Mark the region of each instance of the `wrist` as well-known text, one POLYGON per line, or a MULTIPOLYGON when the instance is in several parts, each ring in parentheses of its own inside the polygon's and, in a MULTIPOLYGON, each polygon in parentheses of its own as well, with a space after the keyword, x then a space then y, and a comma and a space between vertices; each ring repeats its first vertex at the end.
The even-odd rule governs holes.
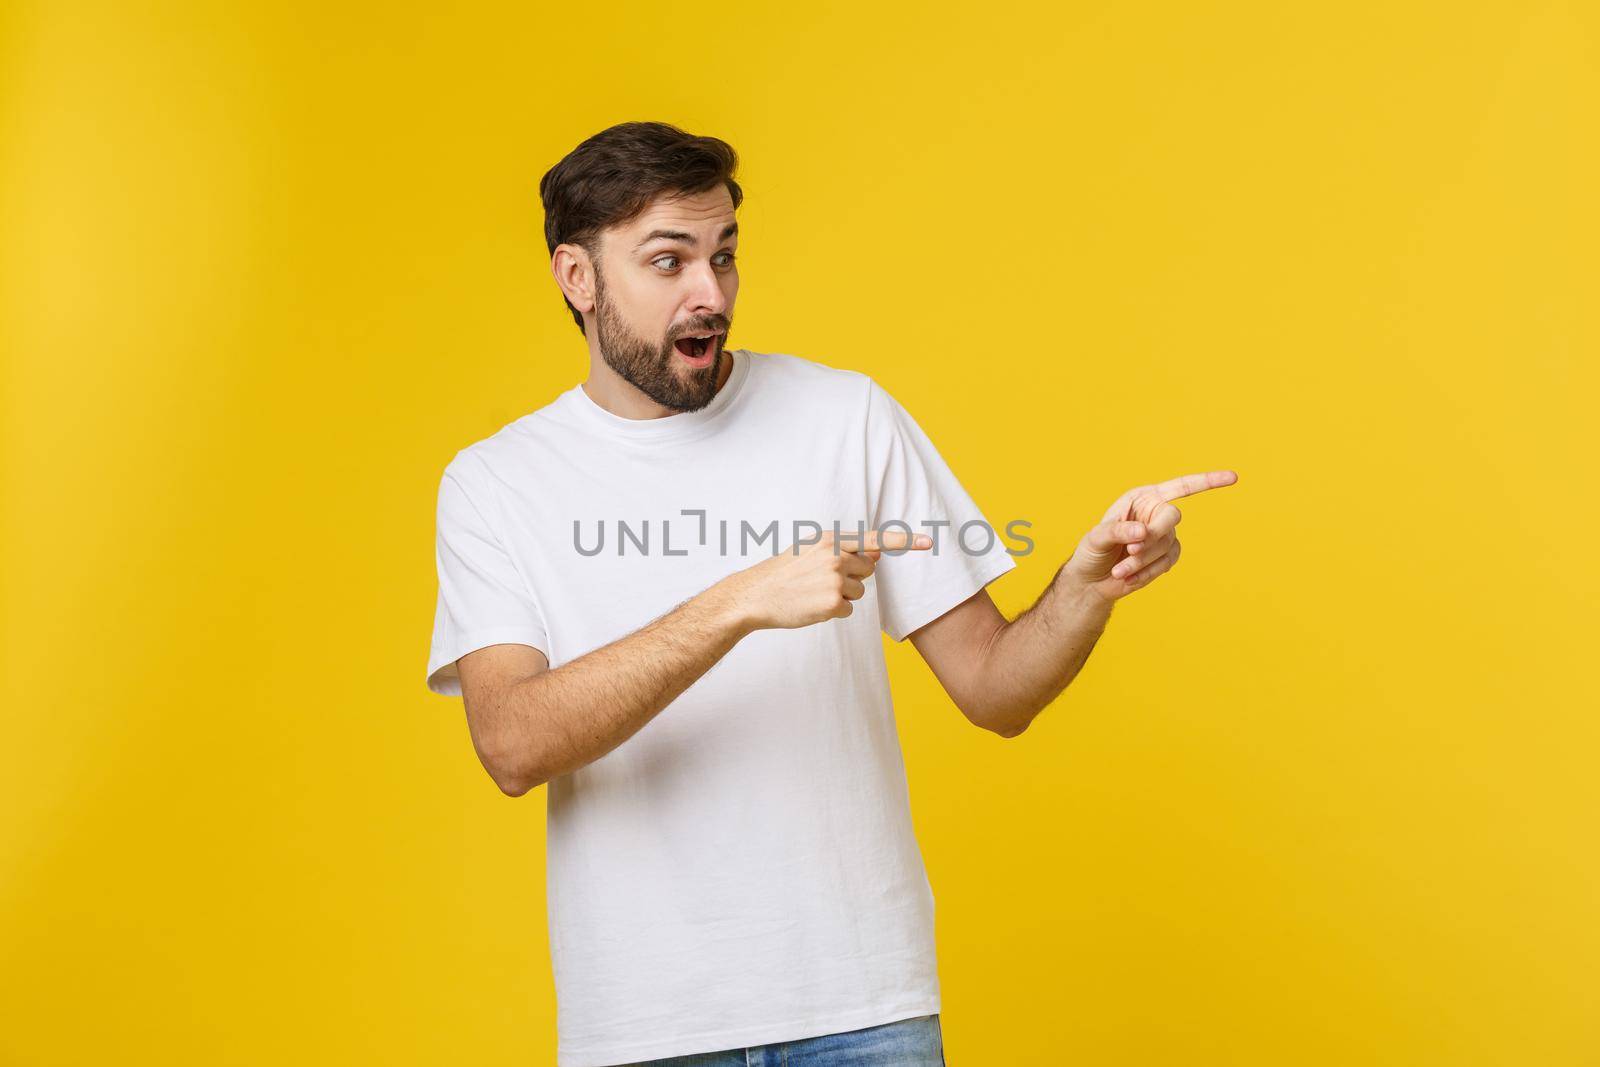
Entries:
POLYGON ((735 643, 761 627, 748 606, 748 598, 741 595, 735 581, 737 574, 718 581, 703 592, 699 599, 714 628, 735 643))
POLYGON ((1063 564, 1053 583, 1057 597, 1062 603, 1067 613, 1086 624, 1103 626, 1109 618, 1115 601, 1107 598, 1097 591, 1098 583, 1086 583, 1076 576, 1067 564, 1063 564))

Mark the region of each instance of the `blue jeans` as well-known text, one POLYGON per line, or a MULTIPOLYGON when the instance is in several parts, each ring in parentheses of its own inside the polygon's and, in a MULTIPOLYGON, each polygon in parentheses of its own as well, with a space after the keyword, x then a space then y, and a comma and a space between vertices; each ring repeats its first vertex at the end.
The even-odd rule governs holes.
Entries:
POLYGON ((845 1032, 767 1045, 643 1061, 624 1067, 945 1067, 941 1028, 938 1013, 845 1032))

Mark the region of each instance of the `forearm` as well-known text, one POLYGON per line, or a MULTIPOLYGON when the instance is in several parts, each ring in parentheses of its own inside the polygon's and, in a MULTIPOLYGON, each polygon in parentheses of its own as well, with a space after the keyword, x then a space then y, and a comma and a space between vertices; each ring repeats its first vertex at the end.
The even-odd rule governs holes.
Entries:
POLYGON ((1023 731, 1036 715, 1068 686, 1082 668, 1110 619, 1112 604, 1072 580, 1063 566, 1033 606, 1010 622, 995 629, 984 646, 974 691, 984 694, 985 714, 990 722, 1002 724, 996 731, 1011 737, 1023 731))
POLYGON ((738 608, 737 599, 720 582, 630 634, 568 662, 520 682, 506 695, 502 740, 505 752, 518 754, 515 763, 530 788, 595 761, 626 741, 725 655, 753 628, 738 608))

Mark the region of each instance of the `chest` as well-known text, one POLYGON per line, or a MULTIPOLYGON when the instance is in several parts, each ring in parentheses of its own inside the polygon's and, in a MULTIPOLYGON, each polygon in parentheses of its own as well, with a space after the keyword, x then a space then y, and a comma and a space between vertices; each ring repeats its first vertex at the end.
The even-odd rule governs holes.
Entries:
POLYGON ((793 428, 752 425, 738 433, 669 445, 543 456, 500 488, 501 520, 513 562, 544 612, 561 660, 629 633, 728 575, 833 528, 854 532, 867 520, 869 491, 865 457, 858 437, 846 432, 794 433, 793 428))

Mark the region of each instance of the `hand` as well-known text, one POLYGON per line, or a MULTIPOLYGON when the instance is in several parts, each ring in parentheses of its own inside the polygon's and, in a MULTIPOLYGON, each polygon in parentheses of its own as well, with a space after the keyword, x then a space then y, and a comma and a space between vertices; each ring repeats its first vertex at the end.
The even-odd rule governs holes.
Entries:
POLYGON ((1088 531, 1064 568, 1070 578, 1108 604, 1146 585, 1175 565, 1182 549, 1174 531, 1182 515, 1170 500, 1238 482, 1236 472, 1225 470, 1179 477, 1159 484, 1133 487, 1106 511, 1101 523, 1088 531))
POLYGON ((737 572, 717 583, 737 607, 743 622, 751 629, 796 628, 833 618, 847 617, 853 613, 853 602, 865 594, 864 580, 872 575, 882 550, 927 549, 933 544, 929 534, 910 535, 909 531, 866 531, 864 538, 854 531, 842 531, 836 539, 832 530, 825 530, 818 541, 792 546, 774 557, 737 572))

